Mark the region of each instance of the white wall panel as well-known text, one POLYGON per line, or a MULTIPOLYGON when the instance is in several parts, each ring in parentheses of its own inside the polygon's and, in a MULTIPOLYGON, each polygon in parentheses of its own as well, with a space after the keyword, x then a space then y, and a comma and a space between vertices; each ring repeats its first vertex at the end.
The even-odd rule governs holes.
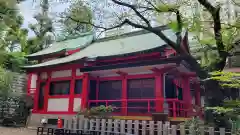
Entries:
POLYGON ((53 78, 66 77, 70 77, 72 73, 72 70, 62 70, 60 71, 56 71, 52 72, 51 78, 52 77, 53 78))
POLYGON ((81 98, 74 98, 74 100, 73 111, 76 112, 80 111, 81 102, 81 98))
POLYGON ((62 98, 60 99, 48 99, 48 107, 47 111, 68 111, 69 102, 69 98, 62 98))
POLYGON ((77 68, 76 72, 76 76, 80 76, 83 75, 82 71, 81 73, 79 68, 78 70, 77 68))
POLYGON ((36 88, 37 86, 37 78, 38 78, 37 74, 32 74, 31 81, 31 87, 29 88, 36 88))

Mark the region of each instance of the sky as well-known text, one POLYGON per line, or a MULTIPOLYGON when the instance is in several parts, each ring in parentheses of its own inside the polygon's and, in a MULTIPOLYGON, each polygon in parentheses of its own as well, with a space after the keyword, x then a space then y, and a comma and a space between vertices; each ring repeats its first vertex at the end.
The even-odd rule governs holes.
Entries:
MULTIPOLYGON (((21 3, 19 6, 20 12, 24 17, 24 22, 23 26, 24 28, 28 28, 28 25, 34 23, 36 23, 36 20, 33 18, 34 14, 38 13, 39 9, 40 11, 39 5, 39 1, 41 0, 26 0, 26 1, 21 3)), ((57 14, 58 13, 62 12, 70 5, 66 3, 61 3, 57 1, 59 0, 49 0, 50 2, 49 13, 50 17, 55 17, 53 16, 57 14), (56 2, 53 2, 54 1, 56 2)), ((33 37, 34 35, 33 31, 29 31, 29 37, 33 37)))

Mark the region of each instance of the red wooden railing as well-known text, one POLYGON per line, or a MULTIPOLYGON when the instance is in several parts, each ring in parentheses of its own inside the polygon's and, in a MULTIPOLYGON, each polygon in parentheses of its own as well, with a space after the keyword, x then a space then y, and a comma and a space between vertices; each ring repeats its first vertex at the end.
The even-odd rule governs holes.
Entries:
POLYGON ((163 99, 130 99, 110 100, 89 100, 88 103, 88 107, 90 108, 95 106, 104 105, 106 106, 111 105, 115 107, 115 112, 113 113, 124 115, 150 115, 153 113, 157 112, 163 112, 167 111, 169 115, 169 117, 188 117, 188 113, 193 109, 185 108, 188 106, 183 101, 176 99, 165 99, 161 98, 163 99), (157 111, 157 107, 159 107, 159 103, 161 110, 159 111, 159 108, 157 111), (122 106, 122 102, 126 104, 126 106, 122 106), (163 104, 164 102, 165 100, 165 105, 163 104))

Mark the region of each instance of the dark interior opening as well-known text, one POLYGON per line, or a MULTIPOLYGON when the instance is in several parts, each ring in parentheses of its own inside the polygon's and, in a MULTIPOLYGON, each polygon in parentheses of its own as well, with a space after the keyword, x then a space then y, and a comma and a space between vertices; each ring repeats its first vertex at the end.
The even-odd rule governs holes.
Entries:
POLYGON ((44 82, 40 83, 39 93, 38 102, 38 110, 42 110, 44 107, 44 91, 46 84, 47 83, 44 82))

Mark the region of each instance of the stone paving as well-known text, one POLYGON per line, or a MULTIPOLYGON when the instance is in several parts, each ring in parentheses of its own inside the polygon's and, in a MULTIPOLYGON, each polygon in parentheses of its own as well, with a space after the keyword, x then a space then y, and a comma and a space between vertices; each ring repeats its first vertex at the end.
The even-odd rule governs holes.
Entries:
POLYGON ((25 128, 19 128, 5 127, 1 127, 0 125, 0 135, 36 135, 36 130, 29 129, 25 128))

